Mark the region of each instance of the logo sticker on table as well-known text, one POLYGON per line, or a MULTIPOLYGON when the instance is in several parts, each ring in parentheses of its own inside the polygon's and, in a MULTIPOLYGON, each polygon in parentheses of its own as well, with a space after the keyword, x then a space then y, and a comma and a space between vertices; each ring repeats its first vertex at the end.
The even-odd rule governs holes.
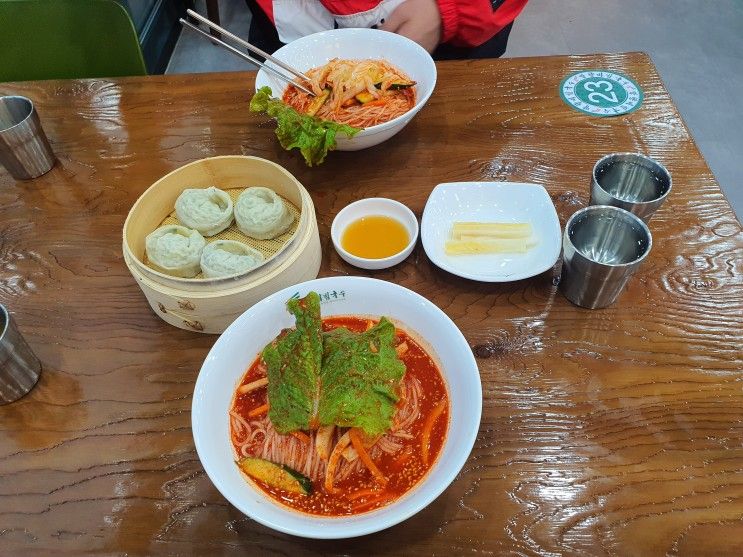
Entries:
POLYGON ((637 83, 624 75, 615 72, 604 70, 585 70, 570 74, 560 83, 560 96, 565 103, 578 111, 595 116, 604 117, 616 116, 634 111, 640 106, 643 100, 643 92, 637 83))

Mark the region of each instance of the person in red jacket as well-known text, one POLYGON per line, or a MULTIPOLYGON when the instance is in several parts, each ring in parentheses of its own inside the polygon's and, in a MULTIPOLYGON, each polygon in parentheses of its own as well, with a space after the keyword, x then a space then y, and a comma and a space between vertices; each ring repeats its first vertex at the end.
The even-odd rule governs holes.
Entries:
POLYGON ((283 45, 305 35, 334 28, 361 27, 377 28, 401 34, 419 43, 437 59, 453 59, 499 57, 504 53, 512 24, 528 0, 245 0, 252 12, 249 41, 270 54, 283 45))

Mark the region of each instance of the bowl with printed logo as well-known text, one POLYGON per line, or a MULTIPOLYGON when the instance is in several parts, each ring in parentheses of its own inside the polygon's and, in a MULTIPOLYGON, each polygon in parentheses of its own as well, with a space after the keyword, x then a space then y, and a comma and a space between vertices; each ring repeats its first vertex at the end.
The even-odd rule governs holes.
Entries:
MULTIPOLYGON (((432 503, 454 480, 468 458, 475 441, 481 419, 482 393, 479 371, 468 343, 453 321, 427 298, 394 283, 364 277, 340 276, 311 280, 272 294, 245 312, 220 336, 205 359, 197 379, 192 402, 192 429, 197 453, 210 480, 232 505, 259 523, 284 533, 311 538, 348 538, 369 534, 398 524, 432 503), (280 406, 274 390, 287 378, 271 375, 272 357, 268 349, 291 339, 304 330, 286 308, 316 307, 322 316, 323 374, 334 345, 328 340, 334 334, 358 336, 360 350, 371 350, 366 357, 386 358, 384 342, 405 342, 391 350, 404 364, 390 430, 358 446, 351 428, 337 427, 329 460, 312 464, 319 447, 320 429, 308 428, 298 436, 260 429, 269 421, 279 428, 273 405, 280 406), (349 446, 367 453, 377 471, 350 460, 351 475, 344 480, 340 464, 351 458, 342 443, 347 434, 354 440, 349 446), (422 396, 406 389, 418 381, 419 365, 436 370, 440 391, 433 395, 433 387, 421 382, 422 396), (270 408, 261 418, 253 408, 245 414, 245 426, 239 425, 242 400, 249 409, 267 399, 249 399, 253 396, 267 398, 270 408), (325 328, 333 320, 348 323, 359 320, 370 325, 356 332, 325 328), (412 483, 407 470, 423 454, 426 464, 412 483), (249 374, 267 365, 268 378, 256 381, 249 374), (333 466, 332 490, 328 491, 328 470, 333 466), (399 432, 396 444, 382 445, 399 432), (403 491, 395 491, 400 482, 410 482, 403 491), (332 511, 311 504, 325 501, 332 511), (300 464, 290 464, 298 450, 300 464), (267 450, 264 441, 268 436, 273 444, 267 450), (408 413, 409 408, 419 409, 418 415, 408 413), (263 453, 254 451, 253 444, 264 449, 263 453), (354 475, 364 484, 356 487, 354 475)), ((356 399, 369 393, 360 390, 351 394, 356 399)), ((351 355, 354 370, 361 360, 351 355)), ((373 388, 384 392, 384 384, 373 388)), ((343 380, 336 375, 334 385, 343 380)))

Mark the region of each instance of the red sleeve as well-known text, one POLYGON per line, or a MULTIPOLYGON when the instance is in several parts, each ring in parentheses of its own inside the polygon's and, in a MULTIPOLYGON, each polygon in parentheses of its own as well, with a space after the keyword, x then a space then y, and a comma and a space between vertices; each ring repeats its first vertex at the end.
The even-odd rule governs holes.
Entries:
POLYGON ((274 23, 273 10, 273 0, 256 0, 256 2, 265 13, 270 20, 274 23))
POLYGON ((478 46, 487 41, 509 24, 517 17, 526 4, 528 0, 504 0, 495 11, 491 0, 437 0, 442 20, 442 43, 450 43, 456 46, 478 46))

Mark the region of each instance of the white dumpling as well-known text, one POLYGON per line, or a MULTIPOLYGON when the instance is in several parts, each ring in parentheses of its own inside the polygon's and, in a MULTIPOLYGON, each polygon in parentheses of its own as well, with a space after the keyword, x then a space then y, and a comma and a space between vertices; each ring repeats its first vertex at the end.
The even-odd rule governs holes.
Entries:
POLYGON ((229 240, 217 240, 205 246, 201 258, 201 268, 205 277, 214 278, 233 275, 251 270, 261 264, 264 260, 263 253, 241 242, 229 240))
POLYGON ((181 224, 189 228, 195 229, 205 236, 213 236, 229 227, 233 219, 233 203, 228 193, 215 187, 209 187, 202 189, 185 189, 178 197, 175 204, 176 215, 181 224))
POLYGON ((166 225, 155 230, 146 237, 146 251, 150 264, 157 270, 173 276, 188 278, 196 276, 201 270, 200 263, 202 252, 206 244, 205 240, 199 232, 179 225, 166 225))
POLYGON ((293 222, 294 218, 282 198, 269 188, 263 187, 251 187, 244 190, 239 196, 235 205, 235 218, 239 229, 245 234, 253 238, 263 240, 275 238, 288 230, 293 222))

